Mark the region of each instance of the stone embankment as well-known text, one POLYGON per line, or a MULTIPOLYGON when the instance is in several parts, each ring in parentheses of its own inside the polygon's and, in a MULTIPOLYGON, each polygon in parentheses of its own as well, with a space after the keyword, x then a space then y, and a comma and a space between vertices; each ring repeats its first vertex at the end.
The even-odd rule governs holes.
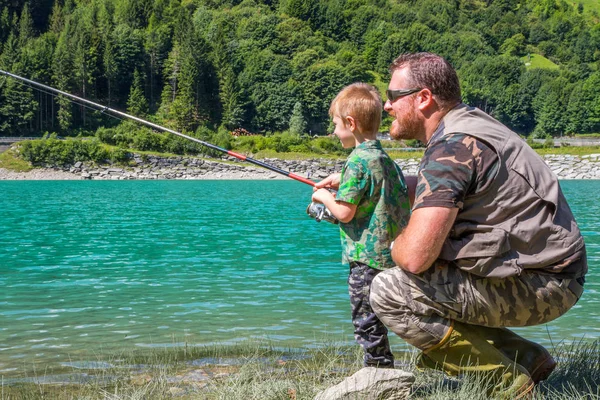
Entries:
MULTIPOLYGON (((128 167, 112 165, 97 165, 81 162, 66 167, 48 166, 25 173, 18 173, 0 169, 0 179, 26 180, 55 179, 124 180, 181 179, 285 179, 285 176, 257 166, 232 158, 220 160, 189 157, 173 157, 167 158, 155 156, 140 157, 136 154, 128 167)), ((545 155, 545 161, 560 179, 600 179, 600 153, 582 156, 560 155, 545 155)), ((343 166, 344 160, 283 160, 276 158, 260 160, 277 168, 316 180, 323 178, 334 172, 339 172, 343 166)), ((405 175, 416 175, 419 162, 418 158, 397 160, 405 175)))

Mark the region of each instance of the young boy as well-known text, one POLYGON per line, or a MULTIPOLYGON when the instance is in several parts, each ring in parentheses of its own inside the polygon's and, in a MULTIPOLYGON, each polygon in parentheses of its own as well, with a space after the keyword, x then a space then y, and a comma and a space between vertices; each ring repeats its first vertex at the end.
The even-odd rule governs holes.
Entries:
POLYGON ((407 187, 401 170, 385 152, 376 138, 382 114, 382 100, 376 89, 364 83, 355 83, 344 88, 333 100, 329 112, 335 126, 334 134, 339 138, 344 148, 356 147, 349 156, 341 172, 339 189, 335 195, 326 189, 316 189, 312 197, 313 201, 323 203, 339 221, 343 252, 342 263, 349 264, 350 272, 348 280, 353 322, 355 329, 355 340, 365 349, 364 365, 385 368, 394 368, 394 357, 390 349, 386 328, 373 311, 369 302, 370 287, 373 279, 381 270, 394 267, 389 246, 408 222, 410 211, 407 187))

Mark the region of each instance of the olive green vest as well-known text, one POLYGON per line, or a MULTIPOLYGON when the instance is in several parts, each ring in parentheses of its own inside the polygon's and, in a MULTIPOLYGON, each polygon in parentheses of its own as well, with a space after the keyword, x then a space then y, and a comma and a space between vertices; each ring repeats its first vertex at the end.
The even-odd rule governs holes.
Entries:
POLYGON ((535 152, 516 134, 481 110, 461 104, 450 111, 442 120, 437 134, 433 138, 433 142, 444 141, 449 134, 460 133, 472 136, 488 144, 498 155, 500 163, 497 175, 485 191, 467 195, 463 207, 458 213, 454 226, 444 244, 440 255, 441 259, 452 261, 461 269, 479 276, 500 277, 519 275, 523 269, 543 269, 558 263, 584 247, 583 239, 572 213, 564 197, 557 178, 539 155, 535 152))

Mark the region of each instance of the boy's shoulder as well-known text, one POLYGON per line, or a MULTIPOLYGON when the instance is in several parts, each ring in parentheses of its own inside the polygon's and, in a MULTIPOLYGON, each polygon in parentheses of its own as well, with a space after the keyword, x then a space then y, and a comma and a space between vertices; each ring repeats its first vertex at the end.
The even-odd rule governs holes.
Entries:
POLYGON ((346 160, 356 162, 363 159, 369 159, 374 158, 381 157, 382 153, 387 155, 384 151, 379 140, 374 140, 361 143, 355 147, 346 160))

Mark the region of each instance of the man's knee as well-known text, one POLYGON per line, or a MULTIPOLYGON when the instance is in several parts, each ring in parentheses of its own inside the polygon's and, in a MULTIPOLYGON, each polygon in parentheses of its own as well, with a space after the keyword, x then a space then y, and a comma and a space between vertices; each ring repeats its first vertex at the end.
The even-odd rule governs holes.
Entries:
POLYGON ((378 274, 373 280, 371 285, 370 302, 372 308, 376 314, 384 323, 392 315, 396 316, 407 309, 405 300, 403 296, 403 292, 398 277, 398 271, 390 270, 385 270, 378 274))

